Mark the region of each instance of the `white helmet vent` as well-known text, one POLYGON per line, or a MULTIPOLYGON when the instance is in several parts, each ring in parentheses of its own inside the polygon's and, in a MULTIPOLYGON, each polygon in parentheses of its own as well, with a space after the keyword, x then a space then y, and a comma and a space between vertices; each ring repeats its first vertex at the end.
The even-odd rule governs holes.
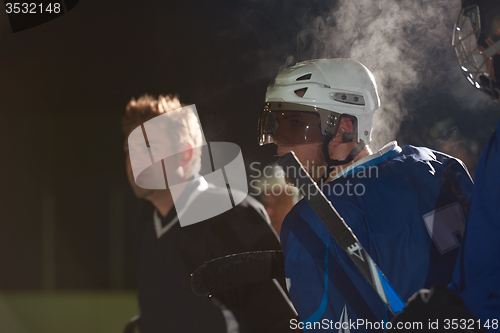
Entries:
POLYGON ((298 89, 293 92, 299 97, 303 97, 308 89, 307 87, 299 89, 298 89))
POLYGON ((344 103, 358 105, 363 106, 366 104, 362 95, 346 93, 334 93, 330 94, 330 97, 336 101, 344 103))
POLYGON ((311 73, 307 74, 301 76, 296 79, 296 81, 300 81, 309 80, 311 79, 312 75, 311 73))

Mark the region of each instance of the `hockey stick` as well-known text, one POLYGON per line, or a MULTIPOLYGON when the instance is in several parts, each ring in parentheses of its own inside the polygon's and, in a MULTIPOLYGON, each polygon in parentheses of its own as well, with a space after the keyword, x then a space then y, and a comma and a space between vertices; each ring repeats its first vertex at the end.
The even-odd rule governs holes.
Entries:
POLYGON ((283 252, 271 250, 269 251, 262 251, 248 252, 230 255, 211 260, 198 267, 191 275, 191 287, 194 293, 199 296, 207 296, 225 291, 231 288, 276 278, 285 278, 284 259, 283 252))
POLYGON ((346 252, 378 294, 381 299, 393 313, 401 312, 404 308, 405 304, 388 281, 372 259, 359 242, 356 237, 336 210, 304 168, 293 152, 289 152, 278 160, 278 164, 282 167, 289 178, 295 182, 295 184, 310 206, 329 230, 335 240, 346 252), (292 169, 295 172, 287 172, 292 169))

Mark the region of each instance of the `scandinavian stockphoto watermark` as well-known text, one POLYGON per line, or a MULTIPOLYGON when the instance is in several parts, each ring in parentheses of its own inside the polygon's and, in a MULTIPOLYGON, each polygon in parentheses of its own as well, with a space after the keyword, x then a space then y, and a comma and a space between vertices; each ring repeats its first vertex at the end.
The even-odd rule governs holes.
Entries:
MULTIPOLYGON (((250 164, 250 178, 249 185, 251 193, 257 196, 279 196, 283 194, 293 196, 297 188, 302 195, 308 197, 317 195, 318 188, 312 184, 310 185, 300 185, 290 180, 304 175, 303 170, 289 166, 285 170, 274 165, 269 165, 262 167, 259 162, 254 162, 250 164), (277 181, 277 179, 283 179, 287 178, 287 184, 283 181, 277 181)), ((340 166, 337 169, 338 174, 342 176, 338 178, 344 178, 342 181, 329 183, 319 187, 323 193, 328 196, 362 196, 366 193, 366 189, 364 180, 372 178, 378 178, 378 167, 376 166, 358 166, 355 172, 351 173, 340 166)), ((307 161, 303 168, 310 171, 309 175, 314 179, 321 178, 327 167, 316 167, 307 161)))

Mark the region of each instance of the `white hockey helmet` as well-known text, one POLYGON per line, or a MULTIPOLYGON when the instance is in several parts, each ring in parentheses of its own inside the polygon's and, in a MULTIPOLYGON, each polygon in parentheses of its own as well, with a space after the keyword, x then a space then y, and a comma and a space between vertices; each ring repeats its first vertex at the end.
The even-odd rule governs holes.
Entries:
POLYGON ((347 115, 355 118, 357 125, 357 142, 370 143, 374 111, 380 106, 380 101, 375 80, 371 72, 361 63, 350 59, 338 58, 336 59, 323 59, 306 61, 298 63, 281 71, 267 89, 265 106, 260 118, 258 135, 260 145, 272 143, 274 138, 281 143, 291 145, 311 142, 328 141, 335 137, 339 122, 341 116, 347 115))

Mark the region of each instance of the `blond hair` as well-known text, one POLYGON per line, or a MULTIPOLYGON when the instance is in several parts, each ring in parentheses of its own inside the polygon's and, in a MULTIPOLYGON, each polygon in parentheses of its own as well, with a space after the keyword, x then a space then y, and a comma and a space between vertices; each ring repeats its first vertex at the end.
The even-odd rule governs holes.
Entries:
POLYGON ((198 118, 192 109, 187 107, 181 112, 169 112, 183 107, 177 95, 160 95, 157 99, 147 94, 136 99, 132 98, 126 107, 125 114, 122 119, 122 127, 123 133, 127 136, 137 127, 151 119, 163 114, 167 116, 172 125, 166 134, 174 149, 178 147, 182 147, 187 143, 191 143, 195 148, 190 165, 186 167, 186 172, 189 177, 201 169, 201 155, 202 135, 201 129, 198 118))

